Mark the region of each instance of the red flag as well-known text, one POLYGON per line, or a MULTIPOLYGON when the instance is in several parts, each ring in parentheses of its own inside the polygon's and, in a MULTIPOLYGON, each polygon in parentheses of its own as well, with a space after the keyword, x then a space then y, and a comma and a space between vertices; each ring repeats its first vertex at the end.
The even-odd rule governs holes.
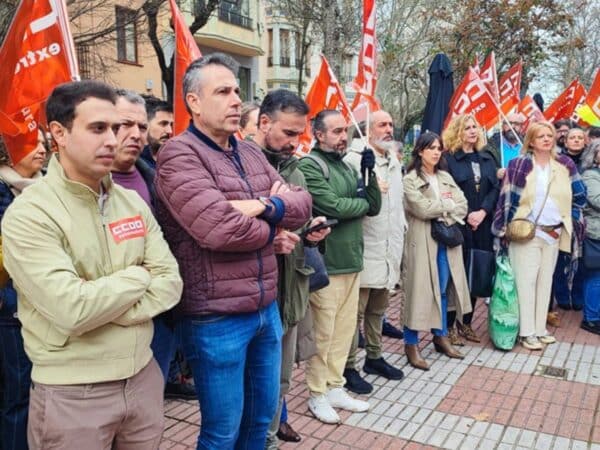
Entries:
POLYGON ((586 91, 583 85, 576 78, 556 99, 544 112, 544 116, 549 122, 553 123, 561 119, 569 119, 573 114, 577 106, 585 100, 586 95, 586 91))
POLYGON ((174 121, 174 135, 180 134, 189 126, 189 114, 185 106, 183 95, 183 80, 186 69, 193 61, 201 57, 202 55, 196 43, 177 6, 175 0, 169 0, 172 14, 172 19, 175 32, 175 47, 173 101, 174 121))
POLYGON ((358 71, 353 83, 356 91, 352 106, 352 111, 360 110, 364 109, 366 115, 366 104, 368 104, 371 112, 381 109, 379 102, 374 98, 377 78, 376 73, 376 36, 375 32, 376 22, 376 17, 375 0, 363 0, 363 30, 361 50, 358 63, 358 71))
POLYGON ((586 97, 585 102, 592 110, 596 115, 596 116, 600 117, 600 69, 598 69, 594 80, 586 97))
POLYGON ((497 74, 496 68, 495 57, 493 50, 487 57, 479 73, 480 78, 496 102, 499 102, 499 94, 497 74))
MULTIPOLYGON (((350 110, 344 93, 338 81, 332 71, 325 57, 321 55, 322 62, 319 73, 313 82, 305 100, 310 109, 308 120, 310 120, 323 110, 328 109, 336 109, 341 111, 347 119, 350 110)), ((300 141, 301 142, 299 152, 305 152, 309 151, 312 138, 308 125, 300 141)))
POLYGON ((3 136, 13 164, 17 163, 37 147, 38 135, 38 127, 44 116, 43 106, 51 91, 59 84, 78 79, 78 70, 66 13, 66 8, 63 0, 24 0, 20 3, 0 51, 0 60, 5 68, 0 73, 0 132, 3 136))
POLYGON ((545 120, 544 115, 530 95, 526 95, 520 102, 518 106, 518 111, 526 117, 526 120, 523 126, 523 129, 526 130, 531 123, 545 120))
POLYGON ((455 91, 449 106, 450 109, 445 122, 444 129, 456 115, 473 113, 479 123, 487 129, 491 128, 499 121, 500 112, 497 104, 488 90, 482 81, 472 68, 469 68, 465 77, 455 91))
POLYGON ((522 72, 522 62, 521 60, 511 67, 501 78, 499 84, 499 94, 501 109, 504 114, 509 114, 519 103, 520 99, 520 95, 522 72))

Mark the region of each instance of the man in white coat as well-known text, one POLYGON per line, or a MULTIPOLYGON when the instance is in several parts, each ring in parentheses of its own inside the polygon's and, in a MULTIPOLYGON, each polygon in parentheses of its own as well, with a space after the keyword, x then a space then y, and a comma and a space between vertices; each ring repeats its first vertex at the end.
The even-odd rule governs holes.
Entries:
MULTIPOLYGON (((364 320, 364 329, 367 356, 363 368, 366 373, 382 376, 388 379, 397 380, 404 378, 403 372, 387 363, 382 356, 382 320, 389 303, 390 292, 399 281, 404 235, 407 226, 403 206, 402 166, 396 154, 396 143, 393 137, 393 122, 389 113, 381 110, 371 114, 369 144, 374 150, 376 157, 375 169, 382 196, 382 208, 377 216, 363 218, 364 256, 364 268, 360 275, 360 289, 357 328, 344 373, 347 389, 359 394, 366 394, 372 391, 372 385, 362 378, 356 368, 356 359, 358 351, 358 334, 360 325, 364 320)), ((362 142, 355 139, 353 147, 343 160, 360 171, 362 142)))

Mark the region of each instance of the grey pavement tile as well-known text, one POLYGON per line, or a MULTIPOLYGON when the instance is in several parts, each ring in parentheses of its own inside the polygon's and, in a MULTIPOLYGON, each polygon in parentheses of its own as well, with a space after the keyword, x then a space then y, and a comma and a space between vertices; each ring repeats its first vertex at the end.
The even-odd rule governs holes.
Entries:
POLYGON ((498 442, 494 440, 488 439, 482 439, 484 440, 480 441, 479 448, 483 450, 494 449, 498 444, 498 442))
POLYGON ((374 397, 380 399, 386 399, 386 398, 391 391, 391 389, 392 388, 383 386, 376 390, 375 391, 373 394, 374 397))
POLYGON ((586 442, 577 440, 573 440, 575 441, 572 441, 571 449, 574 450, 586 450, 588 449, 588 445, 586 442))
POLYGON ((502 437, 501 442, 509 444, 515 444, 517 441, 520 434, 522 430, 518 428, 510 426, 506 428, 502 437))
POLYGON ((414 406, 410 405, 406 407, 405 407, 398 417, 404 420, 408 420, 412 418, 414 414, 418 411, 418 408, 414 406))
POLYGON ((442 422, 445 416, 445 414, 441 412, 437 411, 435 411, 430 414, 425 423, 426 424, 431 426, 438 427, 441 422, 442 422))
POLYGON ((458 422, 461 416, 457 416, 452 414, 447 414, 441 424, 439 426, 440 428, 449 430, 453 430, 455 426, 458 422))
POLYGON ((480 438, 476 436, 466 436, 466 437, 462 442, 460 446, 460 450, 473 450, 477 449, 478 446, 480 441, 480 438))
POLYGON ((373 431, 383 433, 391 422, 393 418, 385 416, 381 416, 371 427, 371 431, 373 431))
POLYGON ((361 414, 357 413, 353 414, 347 419, 343 422, 346 425, 352 426, 356 426, 363 418, 365 414, 361 414))
POLYGON ((537 439, 535 445, 535 450, 550 450, 552 447, 552 442, 554 438, 554 436, 544 433, 540 433, 537 437, 537 439))
POLYGON ((461 433, 455 432, 450 432, 446 440, 443 444, 442 447, 446 449, 450 449, 455 450, 461 448, 461 442, 465 439, 466 435, 461 433))
POLYGON ((512 450, 513 448, 514 447, 510 444, 502 443, 496 447, 496 450, 512 450))
POLYGON ((434 396, 430 396, 424 404, 423 407, 426 408, 431 409, 435 409, 441 402, 443 398, 443 397, 436 395, 432 395, 434 396))
POLYGON ((436 447, 441 447, 442 444, 446 439, 449 433, 449 431, 440 429, 434 429, 433 433, 430 437, 427 442, 428 445, 436 447))
POLYGON ((591 450, 600 450, 600 444, 598 444, 592 443, 590 449, 591 450))
POLYGON ((417 394, 411 403, 418 407, 423 407, 427 401, 430 397, 429 395, 420 393, 422 394, 417 394))
POLYGON ((360 422, 358 422, 357 426, 364 428, 369 429, 373 424, 380 416, 373 414, 368 413, 370 414, 365 414, 360 422))
POLYGON ((388 410, 390 409, 393 404, 392 402, 385 400, 381 400, 376 406, 371 408, 371 413, 382 415, 388 410))
POLYGON ((504 426, 498 424, 492 423, 485 433, 485 438, 493 440, 499 443, 501 439, 500 439, 504 431, 504 426))
POLYGON ((553 447, 553 450, 562 450, 569 449, 571 443, 570 439, 563 437, 556 437, 554 441, 553 447))
POLYGON ((428 417, 431 413, 431 411, 426 409, 420 408, 417 412, 412 418, 411 421, 412 422, 419 424, 424 423, 427 419, 428 417))
POLYGON ((406 440, 410 440, 418 429, 420 425, 415 423, 407 423, 402 429, 398 435, 401 438, 406 440))
POLYGON ((408 405, 412 405, 413 400, 418 394, 417 392, 409 391, 405 391, 402 396, 398 399, 400 402, 408 405))
POLYGON ((393 403, 391 407, 386 411, 383 413, 387 416, 394 418, 398 416, 404 408, 403 404, 397 403, 393 403))
POLYGON ((390 424, 388 426, 386 430, 386 433, 397 436, 403 428, 407 423, 407 421, 395 418, 394 418, 390 424))
POLYGON ((484 436, 489 425, 489 423, 485 422, 476 422, 471 428, 469 432, 468 433, 469 435, 474 436, 482 437, 484 436))
POLYGON ((474 419, 466 417, 461 417, 459 421, 454 430, 461 433, 468 434, 471 427, 474 422, 475 422, 474 419))
POLYGON ((531 449, 532 448, 535 441, 536 433, 532 431, 528 430, 523 430, 519 439, 518 444, 518 445, 526 447, 531 449))
POLYGON ((427 443, 430 437, 436 430, 434 427, 427 425, 422 425, 412 438, 412 440, 421 443, 427 443))

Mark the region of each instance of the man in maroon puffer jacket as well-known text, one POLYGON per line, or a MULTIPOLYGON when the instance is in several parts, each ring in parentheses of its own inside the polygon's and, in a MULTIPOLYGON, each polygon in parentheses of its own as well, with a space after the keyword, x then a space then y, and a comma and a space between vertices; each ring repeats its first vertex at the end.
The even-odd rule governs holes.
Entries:
POLYGON ((241 102, 236 77, 238 66, 229 56, 216 53, 199 59, 190 65, 184 77, 184 96, 186 105, 192 116, 192 122, 186 131, 167 142, 159 154, 157 163, 156 188, 158 197, 157 214, 166 238, 179 263, 184 283, 182 299, 176 311, 185 355, 192 368, 201 410, 201 430, 197 445, 200 449, 264 448, 267 430, 277 406, 281 352, 282 329, 276 303, 277 289, 277 265, 274 251, 287 254, 296 246, 291 233, 278 233, 283 229, 297 230, 310 219, 312 204, 310 195, 300 188, 287 185, 267 161, 259 148, 250 142, 236 140, 233 135, 239 126, 241 102))

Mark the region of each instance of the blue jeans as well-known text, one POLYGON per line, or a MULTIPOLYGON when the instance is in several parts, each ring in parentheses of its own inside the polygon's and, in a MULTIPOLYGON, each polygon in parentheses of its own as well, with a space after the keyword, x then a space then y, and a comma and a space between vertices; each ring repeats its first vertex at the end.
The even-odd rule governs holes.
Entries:
MULTIPOLYGON (((431 329, 431 332, 436 336, 448 336, 447 321, 447 312, 448 304, 446 292, 448 283, 450 278, 450 270, 447 255, 447 251, 446 246, 438 245, 437 260, 437 265, 441 297, 441 311, 442 329, 431 329)), ((404 338, 405 344, 418 344, 418 331, 404 326, 404 338)))
POLYGON ((2 373, 3 390, 0 419, 0 448, 14 450, 28 450, 27 439, 27 426, 29 402, 29 391, 31 383, 31 372, 32 364, 25 353, 20 325, 14 325, 0 324, 0 361, 2 373))
POLYGON ((280 418, 280 423, 283 423, 287 422, 288 418, 287 403, 286 405, 285 397, 283 400, 281 415, 280 418))
POLYGON ((164 314, 171 314, 168 312, 155 317, 153 320, 154 326, 154 334, 150 345, 154 356, 162 372, 166 384, 169 374, 170 363, 173 358, 175 351, 175 331, 169 323, 164 314))
POLYGON ((255 313, 228 315, 213 314, 201 317, 183 319, 177 327, 181 335, 184 354, 192 370, 201 411, 201 426, 197 449, 226 450, 239 449, 264 450, 267 431, 277 409, 279 397, 282 327, 276 301, 255 313))
POLYGON ((568 273, 570 265, 571 257, 570 253, 560 251, 554 271, 552 287, 555 299, 558 305, 568 307, 572 307, 578 309, 582 309, 584 302, 584 292, 583 294, 585 275, 585 269, 582 260, 579 260, 578 269, 574 276, 571 290, 569 290, 568 281, 568 273))
POLYGON ((584 302, 583 319, 586 321, 600 321, 600 270, 593 271, 588 269, 586 272, 584 295, 584 302))

